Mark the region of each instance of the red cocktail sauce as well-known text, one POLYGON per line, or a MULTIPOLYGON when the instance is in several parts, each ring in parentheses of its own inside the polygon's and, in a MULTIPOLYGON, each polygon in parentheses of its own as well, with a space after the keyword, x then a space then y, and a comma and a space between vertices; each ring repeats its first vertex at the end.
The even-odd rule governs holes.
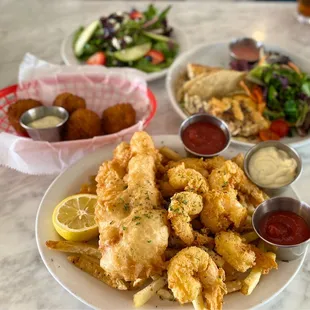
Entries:
POLYGON ((280 245, 295 245, 303 242, 310 238, 310 228, 304 219, 298 215, 292 212, 288 211, 276 211, 272 212, 269 212, 264 216, 259 225, 259 232, 263 238, 273 243, 280 245))
POLYGON ((204 122, 198 122, 189 125, 183 132, 182 137, 184 143, 186 147, 192 151, 203 155, 214 154, 224 149, 226 145, 227 141, 226 137, 223 131, 217 126, 213 124, 204 122))

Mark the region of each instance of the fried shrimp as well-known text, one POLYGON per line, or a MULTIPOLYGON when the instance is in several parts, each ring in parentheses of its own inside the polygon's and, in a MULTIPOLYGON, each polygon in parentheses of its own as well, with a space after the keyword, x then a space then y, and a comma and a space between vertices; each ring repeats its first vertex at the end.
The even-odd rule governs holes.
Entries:
POLYGON ((208 179, 211 189, 219 190, 222 191, 230 187, 234 188, 249 196, 251 198, 251 202, 257 206, 261 203, 267 199, 264 193, 245 176, 244 172, 240 169, 238 165, 230 160, 227 160, 222 166, 212 171, 208 179))
POLYGON ((206 309, 222 309, 223 297, 226 292, 226 287, 223 281, 225 280, 225 273, 223 269, 218 268, 208 253, 197 247, 188 247, 177 253, 170 261, 168 268, 168 285, 177 300, 181 303, 194 302, 202 295, 205 299, 206 309))
POLYGON ((172 168, 168 170, 168 174, 169 182, 172 187, 177 190, 182 190, 194 192, 200 194, 208 192, 208 186, 206 178, 200 173, 194 169, 186 168, 184 162, 182 164, 176 167, 172 168))
POLYGON ((183 159, 176 161, 171 161, 167 164, 167 168, 169 169, 182 165, 183 162, 186 169, 187 168, 193 169, 197 171, 207 178, 209 173, 208 172, 206 168, 207 166, 203 159, 201 157, 200 159, 196 158, 183 158, 183 159))
POLYGON ((201 196, 192 192, 182 192, 176 194, 172 197, 168 212, 168 218, 171 221, 172 227, 176 234, 186 245, 190 245, 194 242, 195 238, 193 229, 191 223, 192 218, 200 213, 203 207, 203 202, 201 196))
POLYGON ((252 250, 251 245, 245 243, 242 239, 239 234, 231 231, 222 231, 216 235, 215 240, 216 252, 222 256, 227 263, 228 263, 238 271, 242 272, 246 272, 247 270, 255 265, 256 256, 254 251, 252 250))
POLYGON ((225 163, 226 159, 224 157, 220 156, 215 156, 217 157, 210 158, 205 160, 204 165, 205 163, 205 167, 210 174, 213 169, 221 168, 220 167, 225 163))
POLYGON ((205 200, 203 209, 200 215, 201 222, 214 233, 220 232, 221 230, 225 230, 232 225, 236 228, 238 228, 243 224, 246 219, 247 215, 247 209, 240 204, 237 199, 237 192, 231 188, 229 188, 225 191, 213 190, 208 192, 204 196, 205 200))

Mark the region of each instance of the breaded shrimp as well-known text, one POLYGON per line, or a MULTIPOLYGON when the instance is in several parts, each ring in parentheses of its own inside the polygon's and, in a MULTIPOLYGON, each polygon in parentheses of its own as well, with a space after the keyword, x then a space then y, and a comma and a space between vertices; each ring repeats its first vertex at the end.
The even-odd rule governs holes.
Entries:
POLYGON ((254 266, 256 257, 255 252, 252 250, 251 245, 245 243, 242 239, 239 234, 231 231, 222 231, 216 235, 215 240, 216 252, 221 255, 224 259, 226 261, 233 267, 238 271, 242 272, 246 272, 250 268, 254 266))
POLYGON ((186 245, 190 245, 194 242, 195 238, 193 229, 191 223, 192 218, 200 213, 203 207, 203 201, 201 196, 192 192, 183 192, 175 194, 171 199, 171 202, 168 211, 168 218, 171 221, 172 227, 176 234, 186 245))
POLYGON ((265 194, 245 176, 244 172, 240 169, 238 165, 230 160, 227 160, 221 167, 213 170, 209 176, 208 180, 210 185, 211 189, 223 190, 229 187, 232 187, 238 190, 247 195, 251 198, 251 202, 257 206, 258 205, 263 202, 266 198, 265 194))
POLYGON ((246 219, 247 215, 247 209, 240 204, 237 199, 237 192, 231 188, 229 188, 225 191, 213 190, 208 192, 204 196, 205 200, 203 209, 200 216, 202 223, 214 233, 220 232, 221 230, 225 230, 232 225, 236 228, 240 227, 246 219))
POLYGON ((208 192, 208 186, 206 178, 202 176, 202 174, 193 169, 185 168, 185 164, 183 163, 176 167, 169 169, 168 172, 169 183, 174 189, 179 190, 191 191, 200 194, 208 192))
POLYGON ((217 156, 212 158, 206 159, 205 160, 205 166, 208 172, 211 173, 212 170, 215 169, 220 168, 225 162, 226 161, 224 157, 220 156, 217 156))
POLYGON ((226 287, 223 281, 225 280, 225 273, 223 269, 218 268, 208 253, 197 247, 188 247, 177 253, 170 261, 168 268, 168 285, 177 300, 183 304, 188 302, 192 302, 198 299, 201 294, 205 297, 206 305, 206 309, 222 309, 223 297, 226 292, 226 287))
POLYGON ((256 263, 256 267, 258 267, 262 268, 262 273, 264 274, 268 274, 271 269, 278 269, 278 266, 276 260, 276 256, 274 253, 270 252, 266 252, 262 251, 258 248, 253 245, 252 246, 252 251, 254 251, 256 256, 255 263, 256 263))
POLYGON ((206 165, 203 159, 201 158, 183 158, 183 159, 176 161, 170 161, 167 165, 166 167, 169 169, 176 167, 184 163, 185 168, 188 168, 193 169, 197 171, 202 174, 205 178, 207 178, 209 173, 208 172, 206 168, 206 165))

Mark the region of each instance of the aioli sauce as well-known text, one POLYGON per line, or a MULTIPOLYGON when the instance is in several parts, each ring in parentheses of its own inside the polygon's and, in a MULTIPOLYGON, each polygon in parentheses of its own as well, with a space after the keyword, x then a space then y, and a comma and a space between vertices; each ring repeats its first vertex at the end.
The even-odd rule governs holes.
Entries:
POLYGON ((254 181, 258 183, 259 185, 274 188, 280 187, 290 183, 290 182, 294 180, 296 173, 297 164, 296 160, 292 158, 285 152, 274 147, 267 147, 259 150, 253 154, 249 162, 249 172, 254 181))
POLYGON ((44 118, 38 119, 27 124, 30 127, 40 129, 54 127, 61 123, 63 120, 63 119, 56 116, 45 116, 44 118))
POLYGON ((304 242, 310 238, 310 228, 307 224, 305 220, 301 217, 293 212, 287 211, 275 211, 266 213, 259 225, 259 232, 263 238, 273 243, 280 245, 295 245, 304 242))
POLYGON ((185 129, 182 135, 182 139, 186 147, 192 151, 203 155, 208 154, 214 154, 222 150, 226 145, 227 140, 225 135, 223 131, 217 126, 210 123, 202 122, 198 122, 190 125, 185 129))

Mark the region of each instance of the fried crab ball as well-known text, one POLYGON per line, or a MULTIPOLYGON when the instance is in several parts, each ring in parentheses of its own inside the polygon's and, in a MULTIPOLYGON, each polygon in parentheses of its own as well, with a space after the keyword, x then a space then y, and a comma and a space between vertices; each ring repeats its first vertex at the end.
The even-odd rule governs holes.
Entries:
POLYGON ((58 95, 55 99, 53 103, 54 106, 57 106, 62 107, 67 110, 69 114, 71 114, 78 109, 85 109, 86 107, 86 103, 84 99, 78 96, 74 95, 70 93, 65 92, 58 95))
POLYGON ((8 115, 8 119, 10 123, 19 135, 27 135, 27 133, 25 129, 21 126, 19 120, 23 113, 30 109, 37 107, 42 106, 42 103, 39 101, 31 99, 22 99, 24 100, 19 100, 17 101, 13 104, 9 106, 7 114, 8 115))
POLYGON ((110 134, 118 132, 126 128, 133 126, 136 122, 136 112, 130 103, 121 103, 110 107, 103 111, 102 118, 102 126, 103 130, 106 134, 110 134))
POLYGON ((86 109, 78 109, 72 113, 69 118, 66 124, 64 136, 64 140, 73 140, 93 138, 94 136, 98 136, 102 134, 101 125, 101 121, 98 115, 94 112, 90 110, 86 109))

